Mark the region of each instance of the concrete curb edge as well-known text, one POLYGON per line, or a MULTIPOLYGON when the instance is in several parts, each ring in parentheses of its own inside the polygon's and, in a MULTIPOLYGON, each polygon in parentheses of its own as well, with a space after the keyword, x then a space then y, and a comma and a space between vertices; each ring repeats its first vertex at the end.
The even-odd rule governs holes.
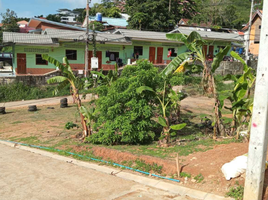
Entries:
POLYGON ((104 173, 116 176, 123 179, 132 181, 148 186, 166 191, 179 195, 183 197, 188 196, 188 197, 203 200, 235 200, 232 198, 226 198, 221 196, 192 189, 159 180, 146 177, 127 172, 106 166, 102 166, 91 162, 80 161, 73 158, 63 156, 50 152, 34 148, 23 146, 17 144, 1 141, 0 140, 0 144, 27 151, 38 154, 55 159, 73 164, 98 171, 104 173))

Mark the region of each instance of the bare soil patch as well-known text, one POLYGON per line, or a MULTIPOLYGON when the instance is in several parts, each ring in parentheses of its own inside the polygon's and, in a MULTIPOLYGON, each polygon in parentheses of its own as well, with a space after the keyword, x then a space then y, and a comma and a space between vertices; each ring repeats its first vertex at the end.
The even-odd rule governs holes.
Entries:
MULTIPOLYGON (((91 151, 95 156, 118 163, 125 161, 140 159, 149 164, 156 163, 163 166, 162 173, 168 176, 171 176, 177 173, 175 161, 172 157, 177 152, 173 152, 165 158, 162 158, 116 150, 111 148, 81 143, 78 139, 74 137, 81 130, 77 129, 65 130, 64 125, 69 121, 76 122, 80 126, 79 115, 75 113, 77 109, 74 105, 68 108, 62 109, 55 105, 55 109, 47 109, 47 106, 39 106, 40 111, 34 112, 28 112, 26 108, 21 108, 14 110, 8 110, 8 114, 0 116, 0 138, 9 140, 20 141, 24 138, 23 142, 33 144, 37 144, 45 146, 50 146, 61 149, 71 149, 76 152, 91 151)), ((186 166, 182 170, 192 175, 190 179, 181 178, 181 184, 191 188, 194 188, 215 194, 224 195, 237 180, 242 186, 244 182, 243 176, 230 181, 226 181, 220 169, 224 163, 229 162, 236 157, 248 152, 248 143, 233 143, 215 146, 207 151, 206 145, 198 145, 197 147, 206 152, 199 152, 193 153, 187 156, 180 156, 181 163, 186 166), (200 183, 194 182, 193 178, 201 173, 205 179, 200 183)), ((183 113, 192 113, 196 115, 203 114, 211 115, 213 112, 214 100, 206 97, 189 97, 181 102, 183 113)), ((266 173, 266 188, 268 181, 268 176, 266 173)), ((153 148, 148 150, 154 151, 155 147, 153 148)))

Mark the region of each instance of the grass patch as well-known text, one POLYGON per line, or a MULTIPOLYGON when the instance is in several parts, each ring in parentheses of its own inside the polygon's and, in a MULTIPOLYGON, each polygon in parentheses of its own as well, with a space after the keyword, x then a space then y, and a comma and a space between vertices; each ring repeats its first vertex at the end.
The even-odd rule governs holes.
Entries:
MULTIPOLYGON (((0 102, 5 102, 23 100, 27 100, 44 98, 53 97, 53 91, 55 90, 56 86, 52 85, 48 85, 37 87, 29 86, 19 82, 15 82, 15 83, 4 85, 0 85, 0 102)), ((68 85, 61 90, 60 90, 58 94, 56 95, 59 96, 70 95, 69 85, 68 85)))
POLYGON ((201 173, 199 174, 193 178, 197 181, 197 183, 201 183, 204 179, 203 175, 201 173))
POLYGON ((227 197, 231 197, 236 199, 234 200, 241 200, 243 199, 244 187, 239 185, 235 186, 230 188, 230 189, 226 194, 227 197))
POLYGON ((16 121, 14 122, 10 123, 12 124, 19 124, 24 122, 22 121, 16 121))

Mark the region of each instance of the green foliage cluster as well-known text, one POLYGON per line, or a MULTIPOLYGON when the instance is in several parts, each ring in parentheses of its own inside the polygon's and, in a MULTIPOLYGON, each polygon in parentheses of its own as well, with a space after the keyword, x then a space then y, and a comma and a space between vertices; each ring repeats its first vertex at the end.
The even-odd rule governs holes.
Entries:
POLYGON ((201 173, 199 174, 193 178, 197 181, 197 183, 201 183, 204 179, 203 175, 201 173))
MULTIPOLYGON (((18 82, 6 85, 0 85, 0 102, 5 102, 23 100, 27 100, 44 98, 53 97, 53 91, 55 90, 56 86, 48 86, 36 87, 28 86, 25 84, 18 82)), ((70 93, 69 86, 67 86, 58 92, 57 96, 62 96, 71 94, 70 93)))
POLYGON ((105 17, 119 18, 121 17, 119 8, 116 7, 116 3, 108 1, 103 1, 102 4, 95 3, 93 7, 90 9, 89 14, 93 16, 95 16, 99 11, 105 17))
POLYGON ((153 110, 155 109, 155 105, 159 104, 154 94, 149 92, 140 94, 136 93, 136 89, 141 86, 147 86, 156 90, 163 86, 163 81, 158 72, 157 68, 147 61, 139 61, 136 66, 126 66, 122 72, 121 76, 109 86, 105 85, 99 86, 96 90, 100 98, 95 101, 96 105, 95 116, 96 120, 94 127, 97 132, 87 139, 89 141, 94 143, 111 144, 125 143, 132 144, 151 142, 154 138, 155 134, 151 129, 157 124, 150 119, 154 116, 153 110))
POLYGON ((200 84, 201 80, 201 77, 195 77, 186 75, 182 73, 177 73, 175 74, 171 77, 170 82, 171 86, 183 85, 200 84))
POLYGON ((166 32, 174 29, 174 26, 178 23, 181 18, 185 18, 190 19, 196 14, 196 4, 194 0, 181 1, 153 0, 126 0, 125 9, 127 13, 131 16, 128 21, 130 29, 137 29, 159 31, 164 31, 166 32), (168 10, 170 6, 170 11, 168 10))
POLYGON ((2 43, 3 37, 3 31, 10 32, 19 32, 20 28, 19 30, 19 25, 17 23, 17 14, 13 11, 9 9, 8 10, 7 8, 5 13, 1 13, 2 20, 1 23, 3 24, 0 30, 0 43, 2 43))
POLYGON ((72 128, 77 127, 77 128, 80 127, 76 124, 72 122, 68 122, 65 124, 65 128, 69 130, 72 128))
POLYGON ((239 185, 240 186, 235 187, 231 187, 229 191, 229 192, 226 193, 226 196, 231 197, 236 199, 234 200, 241 200, 243 199, 244 187, 239 185))
POLYGON ((136 169, 141 170, 147 172, 161 174, 162 172, 162 170, 163 166, 160 166, 155 163, 151 164, 147 164, 144 160, 138 159, 134 160, 136 161, 124 161, 120 164, 136 169))
MULTIPOLYGON (((198 6, 198 10, 200 14, 194 16, 190 23, 204 24, 210 25, 215 28, 219 28, 224 27, 241 29, 243 24, 245 24, 249 21, 249 17, 251 1, 239 0, 196 0, 198 6)), ((262 3, 257 5, 256 5, 255 9, 261 9, 262 5, 262 3)), ((257 3, 256 0, 255 3, 257 3)))

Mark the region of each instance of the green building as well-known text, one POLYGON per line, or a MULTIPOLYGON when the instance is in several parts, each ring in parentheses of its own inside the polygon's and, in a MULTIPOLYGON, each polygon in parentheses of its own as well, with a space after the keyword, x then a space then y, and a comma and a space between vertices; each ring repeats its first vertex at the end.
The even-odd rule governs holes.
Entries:
MULTIPOLYGON (((13 72, 17 75, 21 75, 30 74, 34 75, 39 74, 45 74, 50 72, 56 70, 55 66, 42 60, 42 54, 46 54, 60 61, 66 56, 70 63, 73 70, 80 70, 81 74, 85 68, 85 55, 86 31, 78 31, 58 29, 47 29, 40 34, 3 32, 3 42, 6 46, 9 45, 13 55, 12 66, 13 72)), ((138 59, 147 59, 156 65, 167 65, 174 57, 188 50, 182 43, 171 41, 166 39, 166 33, 161 32, 143 31, 124 29, 118 29, 113 33, 106 33, 98 32, 96 37, 97 45, 98 69, 109 70, 114 69, 114 64, 124 65, 135 62, 138 59)), ((203 38, 212 43, 208 46, 204 47, 207 55, 213 57, 221 48, 234 42, 243 42, 238 34, 228 33, 223 33, 208 31, 198 31, 203 38)), ((93 47, 92 40, 93 34, 91 31, 88 36, 90 41, 89 46, 89 70, 91 67, 91 60, 93 47)), ((190 34, 192 30, 183 28, 178 28, 171 32, 178 33, 190 34)))

